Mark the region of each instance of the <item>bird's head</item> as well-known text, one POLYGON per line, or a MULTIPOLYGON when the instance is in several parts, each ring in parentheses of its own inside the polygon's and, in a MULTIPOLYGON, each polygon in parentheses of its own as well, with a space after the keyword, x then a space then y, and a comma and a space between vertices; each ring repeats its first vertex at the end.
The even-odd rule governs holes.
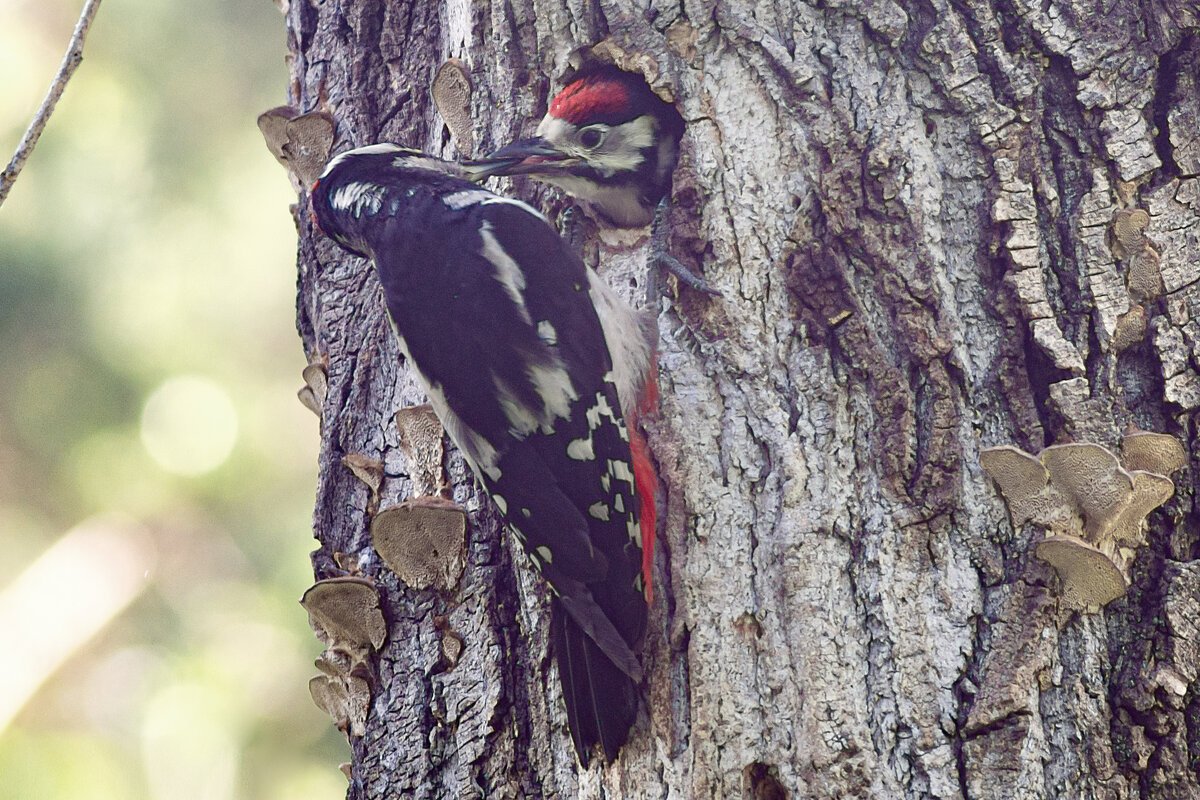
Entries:
POLYGON ((579 74, 556 95, 533 137, 516 142, 466 166, 476 177, 523 174, 551 184, 592 205, 619 227, 647 224, 657 202, 668 192, 684 123, 674 106, 657 97, 641 76, 606 65, 579 74))
POLYGON ((358 147, 341 153, 330 160, 310 190, 312 217, 318 229, 335 240, 342 247, 359 255, 368 255, 354 232, 361 217, 379 213, 384 195, 397 185, 428 184, 435 181, 470 177, 460 164, 431 156, 414 149, 385 142, 358 147))

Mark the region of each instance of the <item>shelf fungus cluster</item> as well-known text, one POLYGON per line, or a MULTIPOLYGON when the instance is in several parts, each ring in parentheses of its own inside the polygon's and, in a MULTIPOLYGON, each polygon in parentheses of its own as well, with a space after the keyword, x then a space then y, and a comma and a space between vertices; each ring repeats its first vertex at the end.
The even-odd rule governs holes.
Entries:
POLYGON ((1002 492, 1015 526, 1029 521, 1046 531, 1035 547, 1036 556, 1054 567, 1062 582, 1062 603, 1069 608, 1096 609, 1126 594, 1129 583, 1129 568, 1136 555, 1136 548, 1145 543, 1145 516, 1173 496, 1174 485, 1168 476, 1185 465, 1187 455, 1178 440, 1166 434, 1139 431, 1124 436, 1120 459, 1105 447, 1091 443, 1072 443, 1050 446, 1036 456, 1009 445, 981 450, 981 466, 1002 492))
POLYGON ((327 649, 317 658, 316 665, 322 674, 309 680, 310 693, 316 705, 330 715, 338 729, 350 737, 363 737, 371 695, 371 673, 369 657, 383 645, 387 631, 374 582, 366 578, 347 576, 320 580, 306 591, 300 602, 308 613, 310 625, 327 649))

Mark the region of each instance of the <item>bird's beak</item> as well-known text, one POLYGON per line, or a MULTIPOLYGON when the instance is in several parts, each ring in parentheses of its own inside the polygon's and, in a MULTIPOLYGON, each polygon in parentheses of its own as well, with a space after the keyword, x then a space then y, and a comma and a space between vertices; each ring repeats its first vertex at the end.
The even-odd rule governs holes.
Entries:
POLYGON ((578 162, 579 158, 568 155, 557 149, 540 136, 519 141, 502 148, 481 159, 464 162, 463 165, 474 178, 480 179, 495 175, 512 175, 551 172, 570 166, 578 162))

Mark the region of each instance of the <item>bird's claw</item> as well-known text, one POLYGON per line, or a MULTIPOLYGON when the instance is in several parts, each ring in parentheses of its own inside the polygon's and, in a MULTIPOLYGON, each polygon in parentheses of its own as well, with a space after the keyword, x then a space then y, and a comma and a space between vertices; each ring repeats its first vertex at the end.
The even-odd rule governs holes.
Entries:
POLYGON ((667 240, 669 225, 667 218, 670 205, 665 196, 656 207, 651 230, 651 251, 650 260, 673 274, 681 281, 692 288, 716 297, 722 297, 721 292, 712 287, 705 279, 689 270, 683 263, 668 253, 667 240))
POLYGON ((654 250, 649 258, 660 267, 664 268, 673 274, 681 281, 692 288, 715 297, 723 297, 722 293, 713 287, 702 277, 690 271, 684 264, 664 250, 654 250))

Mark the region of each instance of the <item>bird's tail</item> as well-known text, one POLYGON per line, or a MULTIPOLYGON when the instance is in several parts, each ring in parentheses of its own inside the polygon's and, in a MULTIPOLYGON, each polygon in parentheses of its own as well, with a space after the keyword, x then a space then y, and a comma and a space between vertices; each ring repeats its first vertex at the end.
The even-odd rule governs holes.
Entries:
POLYGON ((637 691, 633 680, 602 652, 598 646, 563 608, 556 597, 552 605, 552 632, 572 739, 582 765, 587 767, 593 744, 599 743, 605 760, 612 760, 626 740, 637 713, 637 691))

